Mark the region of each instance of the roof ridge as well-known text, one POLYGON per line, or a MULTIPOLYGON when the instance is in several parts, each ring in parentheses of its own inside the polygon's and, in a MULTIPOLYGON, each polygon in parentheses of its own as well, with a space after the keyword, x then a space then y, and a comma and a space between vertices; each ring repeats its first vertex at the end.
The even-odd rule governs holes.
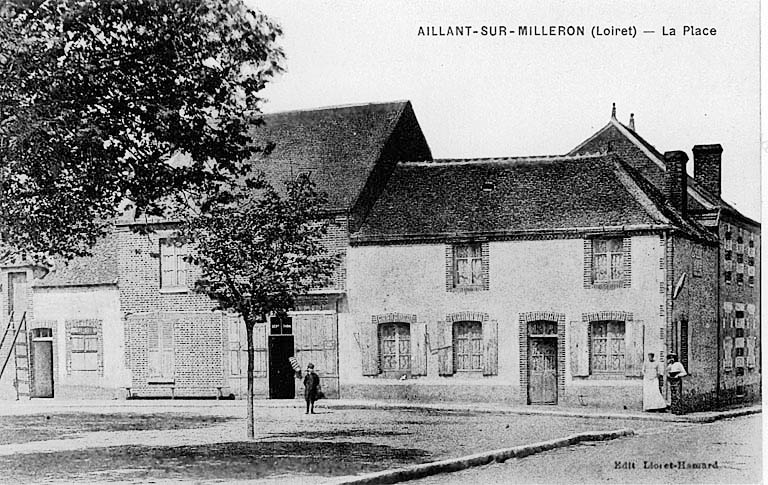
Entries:
POLYGON ((287 114, 307 112, 312 112, 329 110, 360 107, 371 106, 378 106, 400 104, 404 104, 411 101, 407 99, 400 99, 396 100, 379 102, 371 102, 353 103, 304 108, 300 108, 269 112, 258 113, 263 116, 287 114))
POLYGON ((543 155, 521 156, 493 157, 461 158, 438 158, 431 160, 421 161, 415 160, 405 160, 398 162, 411 166, 433 166, 456 165, 480 163, 530 162, 531 161, 564 161, 603 158, 609 155, 607 152, 596 152, 573 155, 543 155))

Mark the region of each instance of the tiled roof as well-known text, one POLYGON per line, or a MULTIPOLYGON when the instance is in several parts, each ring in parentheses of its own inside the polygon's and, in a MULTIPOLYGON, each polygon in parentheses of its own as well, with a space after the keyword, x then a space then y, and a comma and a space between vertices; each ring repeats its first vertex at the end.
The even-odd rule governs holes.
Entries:
POLYGON ((358 242, 417 238, 421 236, 489 235, 617 228, 633 229, 671 227, 675 218, 670 216, 668 207, 661 206, 636 183, 635 176, 627 171, 619 159, 611 155, 592 155, 455 160, 438 160, 434 162, 402 163, 397 167, 382 195, 376 203, 354 239, 358 242))
POLYGON ((273 142, 275 147, 269 154, 260 156, 257 168, 263 169, 270 181, 279 185, 302 172, 309 171, 318 188, 326 192, 330 208, 349 209, 360 193, 397 121, 408 105, 408 100, 388 103, 365 104, 276 113, 263 115, 264 124, 257 129, 255 137, 260 143, 273 142))
POLYGON ((116 284, 118 280, 116 237, 109 236, 101 240, 91 249, 91 256, 78 257, 68 262, 57 261, 54 269, 41 279, 35 282, 33 286, 42 288, 51 287, 86 286, 116 284))

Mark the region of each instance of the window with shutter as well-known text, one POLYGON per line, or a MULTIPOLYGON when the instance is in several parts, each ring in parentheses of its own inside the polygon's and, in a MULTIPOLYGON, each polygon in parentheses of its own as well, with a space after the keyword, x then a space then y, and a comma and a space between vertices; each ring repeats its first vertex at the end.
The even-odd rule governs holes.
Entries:
POLYGON ((379 325, 380 363, 382 372, 407 372, 411 370, 411 344, 410 325, 407 323, 384 323, 379 325))
POLYGON ((453 358, 454 368, 456 372, 467 371, 480 371, 484 369, 484 358, 485 348, 483 340, 482 322, 467 322, 454 322, 452 327, 453 333, 453 358))
POLYGON ((624 373, 625 369, 625 327, 624 322, 616 321, 599 321, 591 323, 590 331, 591 335, 591 369, 592 373, 624 373))
POLYGON ((173 320, 153 319, 147 322, 148 377, 150 382, 173 382, 175 373, 174 329, 174 324, 173 320))

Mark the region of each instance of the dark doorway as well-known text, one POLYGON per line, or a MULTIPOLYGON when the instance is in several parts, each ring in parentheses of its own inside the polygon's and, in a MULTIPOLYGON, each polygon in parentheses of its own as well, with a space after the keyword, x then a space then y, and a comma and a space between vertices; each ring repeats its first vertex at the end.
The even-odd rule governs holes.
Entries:
POLYGON ((528 395, 530 404, 557 404, 557 340, 554 338, 529 338, 529 384, 528 395))
POLYGON ((290 363, 289 358, 294 356, 294 339, 293 335, 271 335, 268 340, 269 376, 269 398, 274 399, 292 399, 295 397, 294 377, 294 371, 290 363))
POLYGON ((51 339, 41 340, 33 339, 33 370, 34 376, 32 380, 33 385, 30 396, 37 398, 52 398, 54 394, 53 381, 53 358, 52 345, 53 343, 51 339))

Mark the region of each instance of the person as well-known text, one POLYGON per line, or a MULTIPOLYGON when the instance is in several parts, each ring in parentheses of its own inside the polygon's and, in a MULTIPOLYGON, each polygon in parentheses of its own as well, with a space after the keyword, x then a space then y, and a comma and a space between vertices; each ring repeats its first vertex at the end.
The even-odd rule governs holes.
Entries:
POLYGON ((659 367, 659 362, 655 360, 655 353, 648 353, 648 360, 644 363, 643 370, 643 410, 648 411, 665 410, 667 406, 666 402, 659 389, 659 376, 661 373, 659 367))
POLYGON ((320 386, 320 377, 315 373, 313 363, 308 363, 303 382, 305 390, 304 391, 304 395, 306 403, 306 410, 305 414, 314 413, 314 404, 318 397, 318 393, 320 386))
POLYGON ((670 409, 673 414, 683 414, 682 399, 682 377, 686 376, 687 373, 683 365, 677 359, 677 354, 669 354, 667 362, 668 364, 666 369, 668 382, 670 390, 670 409))

